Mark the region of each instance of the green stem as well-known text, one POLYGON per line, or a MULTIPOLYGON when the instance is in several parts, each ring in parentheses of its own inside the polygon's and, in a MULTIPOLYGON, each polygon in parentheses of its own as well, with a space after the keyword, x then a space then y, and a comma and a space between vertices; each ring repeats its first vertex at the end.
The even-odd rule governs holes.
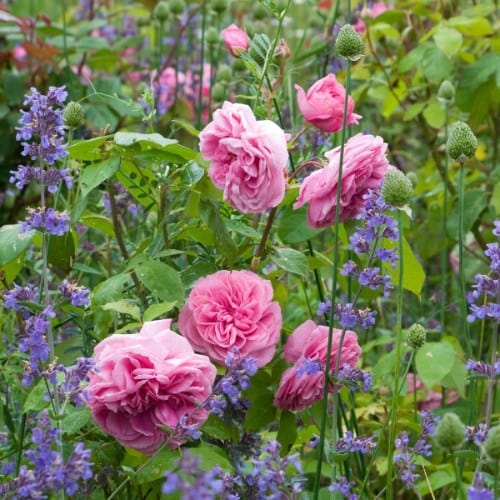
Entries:
POLYGON ((462 484, 460 471, 458 466, 456 457, 452 454, 452 458, 453 466, 454 471, 456 480, 456 487, 455 498, 460 498, 461 500, 465 500, 465 497, 462 488, 462 484))
MULTIPOLYGON (((442 233, 444 240, 441 250, 440 260, 441 272, 441 286, 440 309, 440 317, 441 333, 444 335, 446 331, 446 302, 448 294, 447 293, 447 272, 448 250, 448 246, 446 243, 448 206, 448 177, 449 157, 445 153, 443 178, 444 192, 442 222, 442 233)), ((448 104, 445 104, 445 111, 444 142, 446 145, 448 138, 448 125, 449 109, 448 104)))
POLYGON ((252 260, 251 267, 252 271, 256 272, 260 263, 261 258, 264 254, 267 240, 271 230, 277 210, 277 207, 273 207, 269 213, 266 225, 263 232, 261 239, 254 256, 252 260))
MULTIPOLYGON (((343 124, 341 134, 341 140, 335 211, 332 283, 331 296, 331 303, 329 323, 328 339, 325 370, 327 374, 330 370, 332 358, 333 330, 334 315, 336 299, 339 250, 339 238, 340 210, 344 154, 347 126, 348 100, 350 93, 350 76, 351 62, 347 59, 346 74, 346 85, 344 105, 343 124)), ((326 423, 328 411, 328 404, 329 377, 325 375, 322 399, 323 403, 320 427, 320 440, 318 446, 318 457, 315 481, 313 495, 314 500, 319 499, 319 494, 325 441, 326 423)), ((333 408, 334 425, 332 429, 333 435, 332 449, 335 449, 336 439, 336 420, 337 408, 333 408)), ((341 351, 343 339, 344 331, 339 342, 338 350, 341 351)), ((333 397, 334 403, 336 400, 337 386, 335 383, 333 397)), ((332 475, 335 477, 336 471, 334 465, 332 475)), ((335 366, 335 375, 338 370, 338 366, 335 366)))
POLYGON ((403 286, 403 272, 404 268, 403 249, 403 238, 402 215, 402 211, 398 209, 398 230, 399 234, 398 238, 399 250, 399 267, 398 286, 397 309, 396 338, 396 350, 394 370, 394 388, 391 407, 389 436, 388 449, 388 460, 387 479, 386 484, 387 488, 386 499, 391 500, 393 497, 393 490, 392 486, 393 478, 393 464, 394 444, 396 429, 396 415, 399 392, 398 386, 400 373, 400 368, 402 360, 402 347, 403 342, 402 333, 403 286))
POLYGON ((204 61, 205 40, 206 22, 206 0, 202 0, 201 9, 201 29, 200 52, 200 58, 199 79, 198 100, 196 108, 196 118, 197 128, 200 129, 201 127, 202 102, 203 92, 203 83, 204 61))
POLYGON ((461 161, 459 168, 459 178, 458 193, 459 203, 458 226, 458 240, 459 262, 459 275, 461 299, 461 325, 464 331, 466 348, 466 355, 471 358, 472 354, 472 351, 470 335, 467 319, 467 311, 466 290, 465 277, 464 254, 464 241, 465 237, 464 232, 464 165, 461 161))
MULTIPOLYGON (((490 428, 493 409, 494 396, 495 392, 496 380, 495 374, 493 374, 488 378, 487 385, 487 391, 486 414, 485 423, 487 428, 490 428)), ((491 349, 491 366, 494 367, 496 362, 497 349, 498 343, 498 334, 499 332, 498 323, 496 323, 493 334, 492 338, 491 349)))

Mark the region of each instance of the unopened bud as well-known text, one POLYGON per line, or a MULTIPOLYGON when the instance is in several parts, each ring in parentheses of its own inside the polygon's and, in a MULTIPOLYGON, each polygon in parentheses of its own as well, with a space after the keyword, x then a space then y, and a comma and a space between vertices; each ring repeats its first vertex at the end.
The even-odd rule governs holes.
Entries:
POLYGON ((446 413, 436 427, 435 436, 436 443, 445 451, 451 452, 460 448, 465 440, 465 426, 456 414, 449 412, 451 413, 446 413))
POLYGON ((353 61, 359 60, 363 55, 364 44, 362 39, 352 26, 346 23, 339 31, 335 44, 336 50, 339 55, 353 61))
POLYGON ((441 84, 438 91, 438 98, 442 103, 447 104, 451 104, 454 102, 455 94, 455 89, 452 83, 448 80, 444 80, 441 84))
POLYGON ((496 461, 500 461, 500 425, 496 425, 495 427, 491 428, 483 445, 483 448, 486 454, 491 460, 496 461))
POLYGON ((84 111, 83 107, 79 103, 71 101, 66 106, 63 112, 63 119, 66 125, 71 128, 76 128, 80 126, 84 123, 84 111))
POLYGON ((170 11, 170 9, 167 1, 163 0, 158 3, 154 9, 153 14, 154 18, 160 21, 160 22, 164 22, 168 19, 170 11))
POLYGON ((275 50, 275 56, 281 59, 286 59, 290 57, 291 53, 290 49, 288 45, 284 39, 281 39, 280 43, 278 45, 275 50))
POLYGON ((212 0, 211 2, 211 6, 212 10, 219 14, 220 14, 224 13, 228 6, 228 1, 226 0, 212 0))
POLYGON ((469 126, 463 122, 456 122, 451 128, 448 140, 446 145, 446 149, 450 157, 454 160, 462 163, 473 156, 477 148, 477 139, 469 126))
POLYGON ((220 39, 220 35, 218 30, 214 27, 209 27, 206 32, 205 34, 205 38, 206 42, 210 45, 214 45, 218 43, 220 39))
POLYGON ((412 349, 417 350, 425 344, 426 340, 426 329, 422 325, 418 323, 413 323, 415 324, 411 325, 407 332, 407 342, 412 349))
POLYGON ((390 169, 386 172, 381 190, 382 197, 385 202, 395 207, 402 207, 408 204, 413 194, 413 186, 411 182, 404 173, 396 169, 390 169))
POLYGON ((185 1, 183 0, 169 0, 169 4, 170 12, 175 15, 180 15, 185 11, 186 5, 185 1))
POLYGON ((229 83, 231 80, 233 75, 232 72, 231 68, 227 65, 225 64, 221 64, 217 70, 216 79, 217 82, 222 82, 229 83))
POLYGON ((223 102, 226 97, 226 86, 219 82, 215 82, 212 87, 211 92, 212 97, 214 101, 219 102, 223 102))

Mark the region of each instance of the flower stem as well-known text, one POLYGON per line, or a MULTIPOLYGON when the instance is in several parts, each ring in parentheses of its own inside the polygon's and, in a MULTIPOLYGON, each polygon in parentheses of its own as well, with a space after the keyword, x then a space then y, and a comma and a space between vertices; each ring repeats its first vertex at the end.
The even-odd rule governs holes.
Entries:
MULTIPOLYGON (((350 92, 350 76, 351 62, 347 59, 346 74, 346 82, 343 117, 343 124, 341 134, 341 140, 339 164, 336 198, 334 234, 333 261, 331 301, 326 359, 326 371, 329 372, 332 359, 333 329, 334 315, 336 299, 337 277, 338 272, 340 211, 343 167, 344 152, 347 129, 348 100, 350 92)), ((320 440, 318 446, 318 457, 315 481, 314 485, 313 498, 317 500, 319 495, 325 441, 326 423, 328 411, 328 400, 329 378, 325 375, 325 379, 323 389, 323 403, 320 427, 320 440)), ((333 434, 333 444, 332 449, 335 449, 336 437, 336 430, 334 426, 332 430, 333 434)), ((341 352, 343 339, 345 331, 343 331, 339 343, 338 348, 341 352)), ((336 473, 335 466, 333 466, 332 473, 334 481, 336 473)), ((335 421, 337 410, 335 406, 333 410, 334 419, 335 421)), ((339 368, 335 366, 335 372, 339 368)), ((334 384, 334 393, 336 386, 334 384)), ((334 402, 336 401, 334 394, 334 402)))
POLYGON ((398 236, 399 268, 398 285, 397 308, 396 333, 396 345, 394 371, 394 389, 392 399, 390 418, 389 440, 388 445, 388 465, 386 483, 387 489, 386 498, 390 500, 393 496, 393 490, 392 486, 393 480, 393 456, 394 452, 396 427, 396 415, 399 392, 398 386, 400 373, 400 368, 402 360, 402 320, 403 298, 403 273, 404 269, 403 242, 402 211, 398 209, 398 236))
POLYGON ((261 259, 264 254, 267 240, 271 230, 277 210, 277 207, 275 207, 270 210, 265 228, 264 229, 262 236, 254 256, 252 260, 251 266, 251 270, 256 273, 261 259))
MULTIPOLYGON (((444 243, 441 249, 440 261, 441 271, 441 286, 440 309, 440 319, 441 333, 444 335, 446 331, 446 316, 445 316, 447 296, 447 269, 448 247, 446 243, 448 207, 448 173, 449 159, 448 154, 445 154, 444 163, 443 179, 444 189, 442 224, 442 234, 444 239, 444 243)), ((446 145, 448 138, 448 114, 449 108, 447 103, 445 109, 444 142, 446 145)))

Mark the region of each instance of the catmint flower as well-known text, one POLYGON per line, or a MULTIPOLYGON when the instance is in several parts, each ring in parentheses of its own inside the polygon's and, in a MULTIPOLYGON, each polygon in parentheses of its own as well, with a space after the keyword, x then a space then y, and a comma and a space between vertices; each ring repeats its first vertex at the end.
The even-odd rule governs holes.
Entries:
POLYGON ((350 500, 357 500, 358 496, 351 491, 354 486, 354 481, 348 481, 344 476, 340 476, 336 481, 331 484, 328 488, 329 491, 341 493, 345 499, 350 500))
POLYGON ((468 488, 467 492, 467 496, 468 500, 494 500, 494 492, 490 490, 485 487, 483 479, 480 474, 475 474, 473 484, 468 488))
POLYGON ((495 220, 494 222, 494 226, 493 233, 495 236, 499 236, 500 238, 500 220, 495 220))
POLYGON ((359 452, 363 454, 366 454, 371 452, 375 449, 376 445, 375 441, 377 437, 373 436, 366 438, 354 437, 351 431, 346 431, 343 437, 337 441, 337 451, 340 453, 350 453, 359 452))
POLYGON ((481 423, 476 426, 466 426, 466 441, 472 442, 478 446, 480 446, 483 444, 487 437, 489 430, 485 423, 481 423))
POLYGON ((65 182, 67 188, 71 189, 73 185, 73 178, 70 174, 70 169, 51 169, 43 170, 38 167, 19 165, 17 170, 12 170, 9 182, 14 183, 17 188, 21 189, 30 183, 35 180, 44 184, 50 193, 56 193, 62 180, 65 182))
POLYGON ((21 234, 37 229, 52 235, 62 236, 69 231, 69 223, 70 219, 69 215, 64 212, 59 212, 51 208, 46 209, 38 207, 40 208, 29 208, 27 218, 22 223, 20 230, 21 234))
POLYGON ((359 60, 363 55, 364 44, 362 38, 350 24, 345 24, 339 31, 335 44, 336 51, 341 56, 354 62, 359 60))
POLYGON ((472 375, 476 375, 491 378, 495 377, 496 373, 496 366, 500 360, 497 360, 495 366, 490 365, 482 361, 476 361, 469 359, 466 364, 465 367, 472 375))
POLYGON ((402 171, 395 169, 389 169, 384 176, 381 192, 382 197, 386 203, 395 207, 402 207, 408 204, 413 194, 413 186, 411 182, 402 171))
POLYGON ((462 163, 473 157, 478 145, 476 137, 469 126, 463 122, 456 122, 450 127, 450 131, 446 147, 449 156, 454 160, 462 163))
POLYGON ((25 334, 21 339, 19 345, 19 350, 24 353, 29 353, 30 357, 30 368, 34 370, 38 369, 39 362, 44 362, 48 360, 49 356, 49 348, 45 336, 49 326, 51 318, 55 317, 55 313, 51 306, 47 306, 39 315, 29 317, 25 322, 25 334))
POLYGON ((414 323, 414 324, 410 326, 407 332, 407 337, 406 337, 408 345, 413 349, 416 350, 423 346, 426 341, 426 329, 422 325, 418 323, 414 323))
POLYGON ((336 377, 338 381, 347 386, 353 391, 356 391, 361 385, 363 392, 368 392, 372 385, 373 381, 373 377, 372 373, 368 372, 356 368, 352 368, 349 364, 345 364, 339 371, 336 377))
POLYGON ((364 329, 367 329, 375 325, 375 321, 376 311, 372 311, 369 309, 355 309, 351 303, 346 303, 344 304, 336 304, 335 308, 334 319, 339 322, 342 327, 348 329, 352 329, 356 327, 360 327, 364 329))
POLYGON ((91 358, 79 357, 76 361, 75 365, 68 367, 59 364, 56 368, 57 372, 62 372, 64 376, 62 383, 56 388, 62 401, 71 401, 74 405, 78 407, 82 406, 87 397, 85 386, 88 379, 88 373, 95 365, 95 361, 91 358))
POLYGON ((28 309, 24 306, 19 303, 22 302, 36 302, 37 297, 38 293, 38 289, 34 284, 29 284, 25 287, 21 287, 14 283, 13 284, 13 288, 4 292, 4 306, 9 309, 12 309, 16 311, 23 311, 24 313, 28 313, 28 309))
POLYGON ((414 472, 416 466, 412 459, 409 447, 409 438, 407 433, 403 431, 400 433, 399 437, 395 439, 395 453, 392 461, 397 465, 399 478, 401 479, 407 489, 414 489, 416 479, 420 476, 414 472))
POLYGON ((90 301, 89 296, 90 292, 87 288, 71 283, 65 278, 58 288, 61 293, 65 298, 69 299, 72 305, 76 307, 82 306, 86 307, 90 305, 90 301))
POLYGON ((40 94, 37 89, 31 87, 31 94, 26 96, 23 104, 30 107, 29 111, 21 111, 22 116, 19 122, 21 126, 17 128, 16 140, 20 142, 23 147, 22 156, 30 156, 31 160, 52 165, 58 160, 64 158, 68 153, 63 142, 65 134, 62 115, 63 111, 59 107, 64 103, 67 93, 64 87, 50 87, 46 95, 40 94))
POLYGON ((325 299, 327 300, 324 302, 320 302, 318 306, 317 315, 317 317, 319 317, 323 316, 329 312, 331 307, 331 303, 329 299, 325 299))
POLYGON ((451 452, 460 448, 464 442, 466 429, 465 426, 460 419, 455 413, 449 412, 444 415, 436 428, 435 439, 439 447, 446 451, 451 452))
POLYGON ((299 379, 305 375, 314 375, 320 372, 322 369, 321 363, 319 359, 312 359, 306 358, 302 356, 298 361, 295 368, 297 378, 299 379))

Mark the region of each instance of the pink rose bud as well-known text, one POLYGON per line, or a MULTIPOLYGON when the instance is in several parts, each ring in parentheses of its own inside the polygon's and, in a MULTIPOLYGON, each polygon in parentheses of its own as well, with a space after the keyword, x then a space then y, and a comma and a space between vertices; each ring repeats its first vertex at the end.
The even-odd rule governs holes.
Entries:
POLYGON ((280 58, 282 59, 286 59, 290 57, 291 53, 291 51, 287 43, 284 39, 281 39, 275 51, 275 56, 280 58))
MULTIPOLYGON (((341 130, 343 122, 343 117, 345 97, 345 89, 341 84, 337 82, 335 75, 329 74, 312 85, 306 94, 299 85, 295 85, 297 92, 298 106, 306 121, 323 131, 332 133, 341 130)), ((348 102, 348 108, 347 125, 358 124, 358 120, 361 116, 353 113, 354 107, 354 102, 349 95, 348 102)))
POLYGON ((183 417, 187 425, 200 425, 208 418, 208 411, 200 407, 211 393, 217 370, 206 356, 195 354, 187 340, 170 329, 171 320, 159 320, 145 323, 138 334, 114 334, 100 342, 94 349, 95 369, 89 374, 88 405, 97 424, 124 446, 135 449, 147 455, 154 454, 168 439, 168 448, 175 448, 186 442, 182 437, 166 432, 160 426, 174 430, 183 417))
POLYGON ((249 48, 250 42, 249 38, 247 33, 234 24, 231 24, 230 26, 224 29, 221 33, 225 44, 230 53, 234 56, 239 57, 241 53, 245 51, 249 48))
POLYGON ((257 367, 261 367, 272 361, 280 335, 282 323, 281 309, 278 303, 273 300, 273 289, 270 282, 249 271, 227 271, 223 270, 198 280, 191 292, 188 300, 180 313, 178 322, 181 333, 198 352, 206 354, 215 362, 222 365, 228 354, 236 347, 241 357, 250 356, 255 358, 257 367))
MULTIPOLYGON (((344 148, 341 195, 340 220, 342 222, 352 219, 362 210, 365 202, 363 198, 369 189, 378 189, 386 172, 389 167, 389 163, 385 155, 387 145, 380 136, 357 134, 348 140, 344 148)), ((309 226, 315 228, 327 227, 335 223, 336 197, 340 157, 340 146, 325 154, 329 161, 328 165, 305 178, 301 185, 298 197, 293 209, 297 209, 309 202, 307 217, 309 226)))

